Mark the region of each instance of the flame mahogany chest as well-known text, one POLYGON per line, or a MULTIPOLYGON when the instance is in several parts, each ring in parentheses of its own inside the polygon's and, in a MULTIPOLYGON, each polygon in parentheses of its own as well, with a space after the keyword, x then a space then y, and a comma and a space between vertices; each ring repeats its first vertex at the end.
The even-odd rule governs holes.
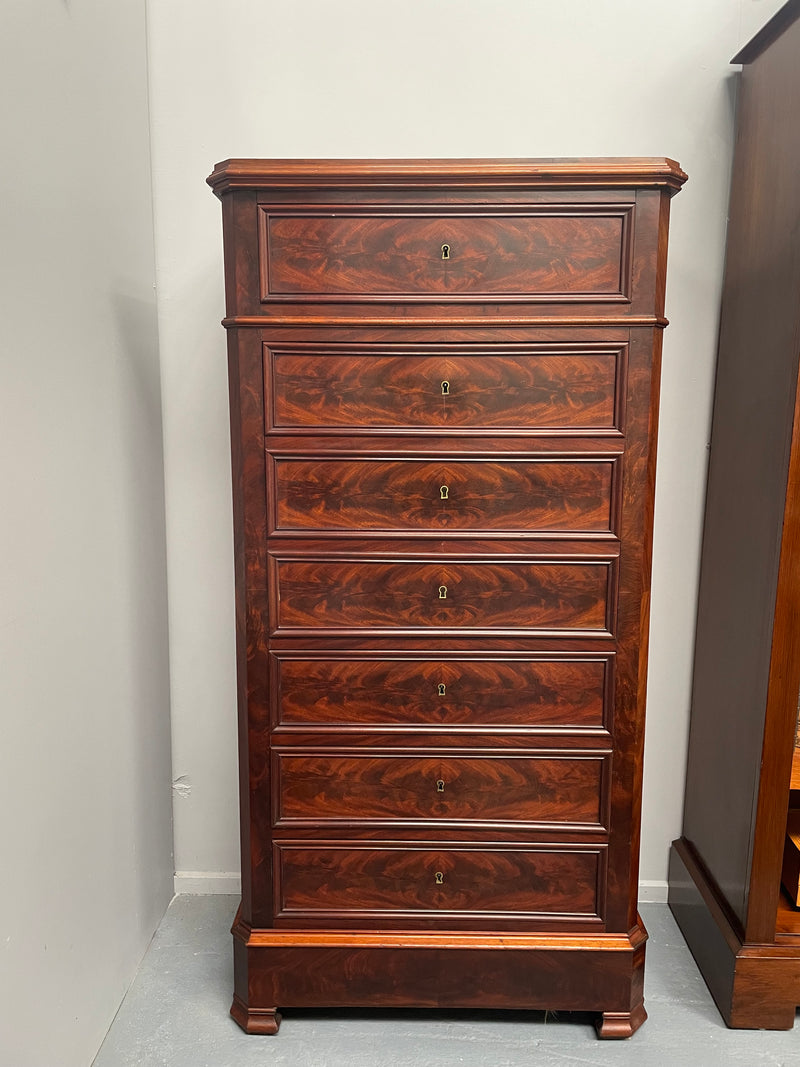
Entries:
POLYGON ((643 1021, 644 928, 637 914, 637 880, 657 406, 670 198, 686 177, 671 159, 562 160, 227 160, 208 179, 223 208, 232 438, 238 650, 242 901, 234 926, 235 988, 232 1015, 250 1033, 275 1033, 283 1008, 357 1006, 559 1009, 597 1012, 602 1037, 628 1037, 643 1021))

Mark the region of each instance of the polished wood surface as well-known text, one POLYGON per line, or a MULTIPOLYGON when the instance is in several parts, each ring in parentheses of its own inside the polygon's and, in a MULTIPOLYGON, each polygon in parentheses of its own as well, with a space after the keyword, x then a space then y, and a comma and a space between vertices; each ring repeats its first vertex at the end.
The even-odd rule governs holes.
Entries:
MULTIPOLYGON (((721 891, 690 843, 681 838, 673 847, 670 858, 670 905, 706 982, 727 1025, 734 1028, 755 1029, 791 1029, 795 1023, 796 1006, 800 1000, 800 938, 778 932, 769 943, 752 944, 745 941, 740 925, 721 891)), ((783 916, 787 917, 788 905, 784 905, 783 916)))
POLYGON ((792 757, 792 762, 790 782, 790 786, 791 790, 800 790, 800 747, 795 745, 792 757))
POLYGON ((791 906, 800 910, 800 810, 790 810, 788 814, 781 874, 781 883, 784 895, 788 897, 791 906))
POLYGON ((611 533, 613 461, 516 460, 509 462, 428 461, 381 459, 342 460, 316 457, 303 458, 277 457, 273 460, 276 531, 303 530, 412 530, 445 532, 467 530, 590 532, 611 533))
POLYGON ((441 629, 606 630, 611 570, 605 563, 496 563, 416 562, 382 563, 361 559, 357 561, 280 559, 275 566, 276 632, 291 630, 441 629))
MULTIPOLYGON (((358 161, 322 161, 230 161, 217 169, 209 181, 224 201, 232 201, 227 232, 230 236, 226 287, 227 325, 301 324, 329 326, 336 322, 364 323, 367 317, 404 327, 417 320, 441 328, 445 323, 488 322, 505 325, 616 322, 625 325, 664 325, 659 223, 665 202, 686 177, 670 160, 600 161, 594 174, 588 161, 557 162, 519 161, 503 165, 493 176, 480 161, 422 160, 416 175, 410 162, 382 161, 365 166, 358 161), (475 216, 492 212, 495 216, 542 215, 569 219, 592 214, 620 219, 620 273, 614 291, 584 293, 575 291, 503 292, 499 281, 494 293, 430 291, 376 293, 367 291, 318 294, 303 292, 269 293, 268 211, 296 214, 300 211, 331 217, 372 212, 373 220, 399 216, 475 216), (255 237, 254 228, 259 230, 258 247, 247 246, 255 237)), ((556 278, 567 276, 558 262, 535 267, 535 259, 524 270, 556 278)), ((335 240, 323 252, 334 271, 339 251, 335 240)), ((508 272, 508 288, 514 289, 514 276, 508 272)), ((367 269, 382 271, 374 262, 367 269)), ((489 272, 500 268, 492 261, 489 272)))
POLYGON ((604 351, 559 351, 550 346, 517 346, 499 354, 497 345, 474 354, 464 353, 464 346, 427 345, 425 349, 391 355, 405 346, 386 343, 356 350, 350 345, 344 353, 321 345, 301 353, 270 345, 265 350, 266 394, 272 397, 271 426, 282 428, 402 429, 455 428, 460 430, 533 429, 607 431, 618 427, 618 381, 625 349, 621 346, 604 351))
POLYGON ((607 775, 609 757, 597 755, 463 755, 408 756, 373 750, 355 755, 278 750, 275 762, 275 821, 279 827, 303 822, 310 825, 384 823, 394 826, 409 822, 472 823, 548 826, 555 825, 602 829, 603 778, 607 775))
POLYGON ((235 993, 230 1013, 233 1018, 246 1033, 261 1035, 273 1035, 278 1032, 282 1017, 276 1008, 249 1008, 235 993))
POLYGON ((249 1032, 264 1032, 256 1029, 277 1010, 266 1005, 301 1003, 320 1007, 375 1006, 375 989, 381 989, 381 1002, 390 1007, 545 1009, 556 1001, 567 1010, 601 1011, 601 1037, 607 1014, 616 1031, 606 1036, 629 1036, 645 1018, 641 995, 645 936, 641 922, 626 936, 554 934, 463 934, 455 931, 421 936, 399 932, 314 933, 301 930, 253 930, 238 917, 233 927, 235 974, 241 982, 247 975, 247 989, 252 1008, 238 995, 234 997, 234 1016, 249 1032), (346 986, 342 981, 342 973, 349 975, 346 986))
POLYGON ((495 190, 525 184, 545 188, 638 188, 651 186, 678 190, 688 177, 677 162, 668 158, 629 157, 555 158, 453 159, 229 159, 217 164, 207 181, 218 196, 234 190, 346 188, 354 185, 362 189, 371 185, 424 187, 454 189, 475 188, 495 190))
POLYGON ((379 913, 435 913, 446 920, 459 912, 497 913, 529 916, 541 913, 597 916, 598 851, 569 851, 424 848, 336 847, 281 844, 278 848, 278 917, 301 913, 361 912, 365 921, 377 918, 379 913))
POLYGON ((629 210, 560 208, 558 214, 541 210, 500 216, 474 213, 464 217, 462 208, 443 214, 370 214, 365 209, 291 212, 265 206, 261 207, 261 241, 262 301, 284 297, 328 299, 340 296, 440 298, 446 296, 477 298, 548 295, 585 299, 624 299, 627 295, 629 210))
POLYGON ((535 1007, 600 1012, 600 1037, 628 1037, 643 1021, 644 934, 636 908, 652 511, 669 200, 686 175, 664 159, 601 161, 227 161, 208 179, 223 203, 233 451, 239 683, 243 898, 236 924, 234 1018, 250 1033, 275 1033, 281 1010, 298 1004, 535 1007))
POLYGON ((800 945, 800 906, 789 899, 787 892, 784 888, 779 897, 776 924, 776 943, 784 941, 790 944, 800 945))
MULTIPOLYGON (((800 138, 785 136, 794 112, 790 100, 800 100, 800 67, 796 62, 800 24, 796 24, 743 74, 730 215, 699 597, 684 833, 696 846, 742 924, 748 922, 752 846, 765 726, 766 694, 768 687, 789 458, 798 369, 797 323, 800 263, 795 244, 785 239, 800 204, 800 138), (728 743, 720 744, 718 707, 725 706, 728 743), (777 98, 786 101, 786 110, 774 108, 777 98), (752 354, 762 352, 756 368, 752 354)), ((770 914, 763 916, 757 938, 770 938, 777 888, 775 884, 770 914)), ((776 819, 771 835, 776 856, 782 848, 782 832, 776 819)), ((795 712, 797 684, 788 706, 795 712)), ((799 680, 796 664, 791 664, 791 675, 799 680)), ((788 761, 780 776, 788 775, 788 761)))
POLYGON ((800 960, 787 961, 783 945, 778 945, 777 915, 800 681, 800 394, 797 387, 800 325, 800 262, 797 234, 800 229, 800 143, 793 114, 800 99, 800 7, 789 3, 745 52, 731 200, 700 587, 683 837, 676 845, 675 870, 685 869, 685 907, 677 890, 671 890, 671 902, 726 1021, 733 1027, 791 1027, 800 997, 800 960), (724 927, 722 941, 714 931, 724 927))
POLYGON ((566 727, 573 731, 601 727, 604 723, 605 696, 611 667, 607 659, 512 660, 430 659, 426 660, 346 659, 335 660, 281 657, 276 669, 277 701, 276 723, 284 725, 345 726, 349 725, 465 727, 566 727))

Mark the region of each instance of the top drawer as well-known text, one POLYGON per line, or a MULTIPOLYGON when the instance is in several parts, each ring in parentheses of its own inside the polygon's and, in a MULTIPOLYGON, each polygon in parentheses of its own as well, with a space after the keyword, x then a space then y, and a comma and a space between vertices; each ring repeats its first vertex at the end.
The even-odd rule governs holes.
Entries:
POLYGON ((295 208, 259 205, 261 301, 409 300, 510 301, 628 302, 630 295, 630 242, 633 205, 582 205, 514 206, 490 210, 439 207, 423 209, 342 206, 295 208))

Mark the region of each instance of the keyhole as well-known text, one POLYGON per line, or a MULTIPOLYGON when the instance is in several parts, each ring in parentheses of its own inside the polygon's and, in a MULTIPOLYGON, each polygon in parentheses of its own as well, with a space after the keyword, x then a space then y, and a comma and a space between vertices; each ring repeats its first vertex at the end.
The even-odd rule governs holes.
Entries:
POLYGON ((442 395, 449 395, 450 391, 450 385, 449 381, 445 380, 441 382, 441 391, 442 395))
POLYGON ((440 498, 443 500, 447 500, 449 497, 449 487, 446 485, 442 485, 440 488, 440 498))
POLYGON ((438 696, 446 696, 446 685, 443 683, 438 683, 438 696))
POLYGON ((444 881, 444 876, 443 872, 435 872, 435 885, 443 885, 444 881))
POLYGON ((445 789, 445 784, 444 780, 439 779, 436 783, 436 787, 437 793, 444 793, 445 789))
POLYGON ((447 598, 447 589, 446 585, 440 585, 438 590, 439 594, 439 599, 443 600, 447 598))
POLYGON ((442 260, 449 260, 450 256, 450 244, 444 244, 441 246, 442 256, 442 260))

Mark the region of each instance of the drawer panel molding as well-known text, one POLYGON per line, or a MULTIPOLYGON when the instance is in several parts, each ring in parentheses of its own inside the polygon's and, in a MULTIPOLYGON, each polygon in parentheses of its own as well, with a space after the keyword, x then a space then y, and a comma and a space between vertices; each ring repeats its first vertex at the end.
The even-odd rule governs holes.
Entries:
POLYGON ((273 531, 277 533, 344 531, 512 532, 572 534, 612 534, 615 459, 457 460, 380 459, 376 458, 348 459, 270 455, 267 474, 272 483, 269 498, 274 501, 273 531))
POLYGON ((633 205, 510 206, 503 210, 436 209, 324 207, 301 209, 259 204, 261 302, 281 301, 402 300, 514 301, 629 302, 631 285, 631 241, 633 205))
POLYGON ((610 562, 452 562, 444 559, 434 562, 383 562, 363 560, 273 558, 272 608, 276 634, 282 631, 443 631, 467 629, 477 633, 485 629, 583 633, 609 635, 613 566, 610 562))
POLYGON ((605 853, 603 847, 574 849, 552 847, 504 849, 409 846, 360 846, 277 842, 275 851, 276 917, 399 917, 453 918, 468 913, 477 918, 515 916, 528 919, 557 916, 601 919, 601 903, 598 885, 604 865, 605 853))
POLYGON ((461 432, 498 431, 613 434, 623 430, 627 345, 521 345, 429 344, 413 346, 394 343, 348 345, 334 342, 311 344, 267 342, 264 346, 264 371, 267 432, 351 432, 453 430, 461 432))
POLYGON ((453 729, 486 728, 597 730, 607 725, 614 658, 498 659, 434 658, 425 659, 353 658, 314 658, 272 654, 274 720, 276 725, 333 728, 350 726, 453 729))
POLYGON ((313 752, 276 749, 274 753, 273 798, 276 826, 345 824, 352 825, 389 824, 397 826, 413 823, 508 825, 513 827, 579 829, 597 832, 605 830, 608 754, 484 755, 392 754, 373 749, 370 753, 342 754, 332 751, 313 752))

